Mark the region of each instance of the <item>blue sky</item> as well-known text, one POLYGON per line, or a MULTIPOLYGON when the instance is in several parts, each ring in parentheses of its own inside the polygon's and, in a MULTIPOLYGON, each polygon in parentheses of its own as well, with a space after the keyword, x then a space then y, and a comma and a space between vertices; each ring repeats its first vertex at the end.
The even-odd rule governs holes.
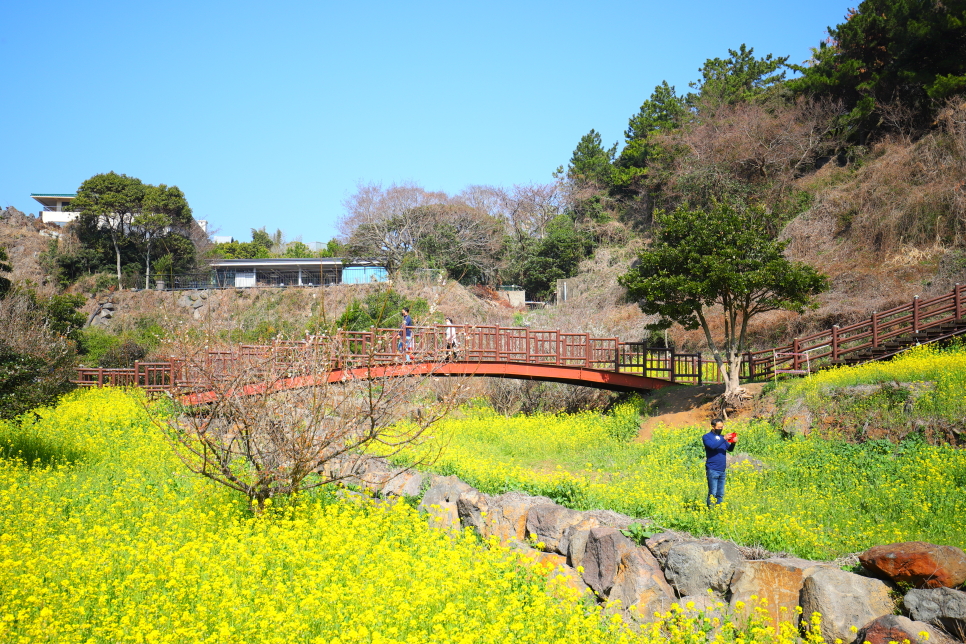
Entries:
POLYGON ((563 2, 311 2, 298 0, 213 2, 203 0, 154 2, 11 0, 0 4, 0 204, 36 214, 30 193, 72 193, 90 175, 111 171, 182 188, 194 212, 222 234, 248 241, 251 227, 281 228, 289 239, 324 242, 334 235, 343 200, 361 182, 415 182, 427 189, 454 193, 473 184, 502 185, 548 182, 555 167, 566 164, 580 137, 594 127, 608 144, 621 141, 629 118, 663 79, 683 93, 703 62, 746 43, 758 54, 790 55, 791 62, 803 62, 831 26, 841 23, 850 4, 842 0, 721 2, 712 0, 563 2))

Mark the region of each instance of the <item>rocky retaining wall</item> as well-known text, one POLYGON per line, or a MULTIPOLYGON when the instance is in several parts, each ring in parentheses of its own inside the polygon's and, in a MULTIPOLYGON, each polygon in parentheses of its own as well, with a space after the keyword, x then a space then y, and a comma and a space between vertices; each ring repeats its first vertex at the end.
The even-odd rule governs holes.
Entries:
POLYGON ((395 468, 380 460, 330 462, 328 472, 383 496, 422 496, 419 507, 428 514, 432 526, 447 530, 473 529, 484 539, 493 538, 528 555, 533 560, 556 565, 554 574, 564 577, 569 584, 593 596, 610 611, 619 611, 629 623, 645 623, 670 609, 672 602, 709 614, 722 613, 720 605, 739 618, 747 618, 763 601, 771 622, 791 621, 799 625, 799 606, 807 624, 812 613, 821 613, 821 634, 826 641, 885 643, 892 641, 921 641, 920 632, 928 633, 930 644, 966 641, 966 554, 959 548, 916 542, 877 546, 860 555, 860 573, 844 571, 831 563, 768 555, 722 540, 667 531, 654 535, 641 546, 621 532, 634 522, 646 527, 653 522, 605 510, 575 511, 553 503, 550 499, 513 492, 495 496, 484 494, 454 476, 445 477, 395 468))

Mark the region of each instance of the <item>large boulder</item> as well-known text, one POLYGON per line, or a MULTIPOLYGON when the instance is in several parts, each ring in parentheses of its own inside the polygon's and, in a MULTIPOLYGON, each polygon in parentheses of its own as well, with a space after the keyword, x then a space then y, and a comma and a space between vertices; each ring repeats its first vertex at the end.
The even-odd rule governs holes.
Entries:
POLYGON ((925 644, 926 640, 930 644, 955 644, 954 640, 931 625, 924 622, 914 621, 905 616, 897 615, 886 615, 876 619, 858 631, 855 641, 870 644, 887 644, 907 641, 913 644, 925 644), (923 632, 928 633, 925 639, 919 635, 923 632))
POLYGON ((725 597, 729 590, 733 575, 744 560, 736 546, 728 541, 714 541, 688 541, 675 544, 668 551, 664 570, 667 579, 679 596, 705 594, 710 589, 716 597, 725 597))
POLYGON ((618 569, 625 554, 634 550, 638 547, 617 529, 610 527, 598 527, 590 529, 582 561, 583 572, 582 576, 584 580, 599 597, 603 598, 607 596, 614 584, 618 569))
POLYGON ((824 564, 800 559, 771 558, 766 560, 744 561, 738 567, 732 579, 730 589, 731 598, 730 607, 735 615, 747 618, 755 614, 755 609, 762 608, 767 610, 770 624, 777 627, 780 622, 787 621, 798 624, 798 614, 796 609, 799 605, 800 595, 805 579, 824 564))
MULTIPOLYGON (((543 544, 543 549, 564 555, 568 554, 566 544, 561 546, 565 531, 570 527, 584 522, 585 518, 584 513, 572 510, 555 504, 554 503, 533 505, 529 510, 526 521, 526 531, 529 538, 543 544)), ((593 519, 588 527, 594 527, 598 523, 593 519)))
POLYGON ((663 568, 666 564, 667 555, 671 547, 679 543, 690 540, 690 535, 686 536, 673 531, 666 531, 652 536, 645 541, 647 547, 650 551, 657 559, 663 568))
POLYGON ((957 587, 966 582, 966 553, 957 547, 936 545, 919 541, 876 546, 858 556, 863 566, 875 574, 896 582, 905 582, 916 588, 924 588, 957 587))
POLYGON ((510 492, 489 499, 489 509, 484 522, 483 537, 495 536, 501 543, 524 540, 526 536, 526 523, 529 510, 533 506, 552 502, 549 498, 540 496, 531 496, 516 492, 510 492))
POLYGON ((893 613, 894 605, 889 593, 889 587, 880 580, 854 574, 832 567, 819 569, 805 579, 801 594, 801 606, 803 610, 803 619, 808 620, 816 612, 821 615, 820 634, 829 642, 839 639, 850 642, 855 638, 851 627, 861 628, 875 619, 893 613))
POLYGON ((906 609, 913 619, 929 623, 942 628, 962 641, 966 641, 966 592, 945 588, 936 589, 913 589, 907 592, 903 601, 906 609))
POLYGON ((622 553, 611 587, 607 596, 608 601, 619 601, 621 606, 631 618, 637 621, 652 621, 656 613, 664 613, 669 610, 674 598, 674 591, 666 581, 657 560, 646 548, 636 547, 622 553))
POLYGON ((565 529, 559 543, 559 550, 567 555, 569 565, 575 569, 581 566, 587 540, 591 529, 595 527, 612 527, 620 529, 625 529, 636 520, 631 517, 609 510, 594 510, 581 513, 583 517, 580 522, 569 526, 565 529))
POLYGON ((488 512, 490 496, 471 488, 470 490, 462 492, 457 499, 457 511, 461 524, 465 527, 472 527, 479 535, 483 536, 486 531, 485 518, 488 512))
POLYGON ((415 470, 395 470, 380 491, 380 494, 384 496, 396 496, 417 497, 421 494, 422 485, 426 477, 424 474, 415 470))
POLYGON ((430 526, 446 529, 458 529, 460 525, 457 503, 459 495, 472 489, 469 485, 454 476, 444 477, 436 476, 425 493, 418 508, 430 514, 430 526))

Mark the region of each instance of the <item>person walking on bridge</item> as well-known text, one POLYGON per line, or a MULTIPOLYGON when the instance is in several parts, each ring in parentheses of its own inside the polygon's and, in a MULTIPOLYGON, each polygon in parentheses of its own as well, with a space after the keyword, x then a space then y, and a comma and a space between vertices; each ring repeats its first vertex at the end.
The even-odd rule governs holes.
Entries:
POLYGON ((711 430, 702 437, 706 458, 706 474, 708 486, 707 507, 712 507, 712 497, 715 505, 722 503, 724 498, 727 463, 727 453, 734 450, 737 440, 737 434, 733 432, 723 436, 724 420, 720 418, 714 418, 711 422, 711 430))
POLYGON ((400 340, 399 345, 400 351, 404 353, 406 361, 412 360, 411 355, 414 343, 413 334, 413 324, 408 306, 401 309, 402 323, 400 329, 400 340))

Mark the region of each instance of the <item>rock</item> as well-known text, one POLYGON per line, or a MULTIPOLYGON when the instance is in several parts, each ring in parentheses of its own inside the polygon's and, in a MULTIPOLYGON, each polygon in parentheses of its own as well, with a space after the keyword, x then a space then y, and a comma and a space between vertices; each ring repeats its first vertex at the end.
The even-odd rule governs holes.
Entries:
POLYGON ((646 546, 659 562, 664 569, 668 553, 671 547, 686 540, 684 536, 676 532, 671 531, 667 531, 652 536, 645 541, 646 546))
POLYGON ((384 496, 395 496, 418 497, 421 492, 422 485, 426 477, 423 473, 413 470, 397 470, 387 481, 380 492, 384 496))
POLYGON ((531 507, 539 504, 552 503, 549 498, 531 496, 516 492, 509 492, 490 499, 489 504, 489 511, 484 523, 484 537, 495 536, 502 543, 507 543, 513 540, 524 540, 526 535, 526 527, 527 515, 531 507))
POLYGON ((780 622, 787 621, 798 625, 799 616, 796 610, 805 578, 815 572, 822 564, 805 560, 775 558, 766 560, 744 561, 739 565, 732 579, 730 589, 731 598, 730 607, 735 615, 747 618, 755 614, 755 608, 766 608, 769 616, 771 625, 777 627, 780 622), (738 609, 738 602, 742 602, 743 606, 738 609), (767 603, 764 607, 761 603, 762 599, 767 603))
POLYGON ((453 475, 448 477, 435 477, 417 508, 430 514, 430 526, 446 529, 458 529, 460 524, 457 506, 457 500, 462 493, 473 488, 453 475))
POLYGON ((581 564, 587 539, 591 528, 598 527, 614 527, 620 529, 624 529, 635 521, 632 517, 608 510, 593 510, 582 513, 584 518, 578 523, 566 528, 560 540, 560 552, 566 553, 569 565, 576 569, 581 564))
POLYGON ((766 464, 762 461, 753 457, 749 454, 745 452, 727 454, 726 459, 728 468, 739 467, 744 467, 752 469, 758 473, 766 469, 766 464))
POLYGON ((907 617, 899 615, 885 615, 874 620, 858 631, 855 641, 870 644, 887 644, 907 641, 913 644, 920 644, 926 641, 918 635, 923 632, 928 633, 928 644, 955 644, 951 638, 925 622, 913 621, 907 617))
POLYGON ((894 605, 889 595, 889 587, 882 581, 857 575, 832 567, 819 569, 805 579, 801 594, 802 619, 806 621, 816 612, 821 614, 821 635, 829 642, 839 639, 850 642, 855 638, 851 627, 861 628, 876 618, 893 613, 894 605))
POLYGON ((966 641, 966 592, 945 588, 934 589, 913 589, 907 592, 904 598, 904 604, 911 617, 916 620, 926 622, 942 628, 960 640, 966 641))
POLYGON ((729 590, 733 575, 743 561, 742 557, 734 544, 724 541, 688 541, 675 544, 668 551, 665 567, 665 574, 669 583, 673 586, 679 596, 704 594, 710 589, 717 597, 724 597, 729 590))
POLYGON ((919 541, 876 546, 859 555, 859 559, 863 566, 877 576, 881 576, 896 582, 906 582, 917 588, 957 587, 966 582, 966 553, 957 547, 936 545, 919 541))
POLYGON ((551 503, 549 504, 540 504, 532 506, 527 513, 526 530, 528 537, 544 544, 542 549, 564 555, 567 555, 567 544, 561 545, 565 530, 572 526, 584 523, 586 528, 596 527, 598 521, 591 519, 588 526, 583 513, 551 503))
POLYGON ((667 582, 655 557, 645 547, 636 547, 623 553, 607 597, 608 601, 618 601, 634 620, 646 622, 653 621, 655 613, 664 613, 669 611, 674 598, 674 591, 667 582))
POLYGON ((627 553, 633 551, 637 546, 617 529, 610 527, 599 527, 590 529, 582 561, 583 571, 582 576, 584 580, 599 597, 606 597, 614 583, 622 557, 627 553))
POLYGON ((114 303, 112 302, 106 302, 99 305, 99 306, 101 310, 115 311, 116 307, 114 303))
POLYGON ((361 463, 361 472, 358 477, 362 486, 375 492, 380 491, 392 476, 392 468, 384 459, 368 458, 361 463))
POLYGON ((457 511, 462 527, 472 527, 479 535, 483 536, 486 530, 485 523, 485 516, 488 512, 489 502, 490 496, 471 488, 470 490, 461 493, 457 500, 457 511))

